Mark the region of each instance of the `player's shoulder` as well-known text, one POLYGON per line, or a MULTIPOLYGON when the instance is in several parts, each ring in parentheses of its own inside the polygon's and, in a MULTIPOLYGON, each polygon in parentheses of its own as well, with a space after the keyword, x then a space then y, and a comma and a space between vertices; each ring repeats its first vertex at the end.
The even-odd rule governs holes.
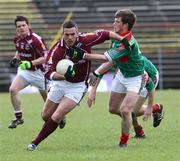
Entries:
POLYGON ((85 43, 90 39, 90 35, 93 35, 93 33, 80 33, 79 32, 77 41, 80 43, 85 43))
POLYGON ((31 44, 37 45, 38 44, 44 44, 42 37, 35 33, 31 33, 27 38, 26 40, 31 44))
POLYGON ((103 29, 98 29, 100 30, 96 30, 92 32, 83 33, 79 33, 79 37, 85 37, 89 36, 98 35, 100 33, 105 32, 105 30, 103 29))
POLYGON ((16 42, 20 41, 20 37, 17 35, 15 35, 13 39, 14 42, 16 42))
POLYGON ((61 41, 56 42, 54 45, 53 45, 49 51, 50 54, 54 57, 55 56, 64 55, 66 48, 66 47, 63 42, 62 44, 61 41))
POLYGON ((79 39, 82 39, 92 35, 94 35, 94 33, 93 32, 90 32, 86 33, 79 33, 79 39))
POLYGON ((30 38, 34 39, 35 40, 42 40, 42 37, 40 36, 36 33, 32 33, 30 36, 30 38))

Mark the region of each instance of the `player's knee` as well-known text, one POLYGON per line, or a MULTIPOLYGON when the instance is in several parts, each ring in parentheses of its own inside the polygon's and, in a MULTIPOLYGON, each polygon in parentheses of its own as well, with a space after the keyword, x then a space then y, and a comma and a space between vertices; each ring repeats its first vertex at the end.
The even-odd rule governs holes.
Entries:
POLYGON ((126 116, 130 114, 131 112, 128 107, 122 106, 120 109, 120 114, 121 112, 122 116, 126 116))
POLYGON ((109 113, 113 114, 120 115, 119 106, 115 105, 114 107, 114 105, 110 105, 109 108, 109 113))
POLYGON ((18 91, 15 87, 10 86, 9 91, 11 94, 15 94, 19 92, 18 91))
POLYGON ((58 118, 59 117, 53 116, 51 117, 54 122, 58 123, 62 120, 58 118))
POLYGON ((48 120, 48 116, 47 118, 45 114, 44 116, 42 112, 41 115, 42 119, 46 122, 48 120))
POLYGON ((56 113, 56 111, 51 117, 55 122, 59 123, 59 122, 65 117, 61 115, 56 113))
POLYGON ((41 115, 42 118, 45 122, 48 121, 49 117, 49 115, 48 115, 43 111, 42 110, 41 115))
POLYGON ((116 110, 114 108, 110 107, 109 109, 109 113, 114 114, 116 113, 116 110))

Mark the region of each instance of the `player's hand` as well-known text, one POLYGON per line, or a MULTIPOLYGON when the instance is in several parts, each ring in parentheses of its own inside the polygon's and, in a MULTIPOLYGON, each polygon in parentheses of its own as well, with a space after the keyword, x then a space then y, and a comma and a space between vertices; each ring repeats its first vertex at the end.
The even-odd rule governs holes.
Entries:
POLYGON ((95 104, 95 99, 92 99, 88 97, 87 99, 87 103, 89 108, 94 104, 95 104))
POLYGON ((74 65, 73 68, 70 64, 65 74, 64 75, 65 79, 67 80, 75 76, 74 65))
POLYGON ((96 83, 98 78, 94 73, 95 72, 91 73, 90 72, 89 79, 89 85, 93 87, 93 85, 94 87, 96 83))
POLYGON ((143 121, 147 121, 149 117, 150 119, 152 112, 152 107, 148 106, 150 107, 147 107, 146 111, 144 112, 143 121))
POLYGON ((125 48, 125 49, 130 50, 130 45, 128 40, 126 36, 125 38, 122 39, 122 42, 125 48))
POLYGON ((98 78, 102 78, 104 76, 102 74, 98 74, 94 71, 95 72, 90 73, 89 78, 89 85, 93 87, 93 85, 94 87, 96 83, 98 78))
POLYGON ((75 48, 71 48, 67 49, 66 54, 71 58, 76 58, 83 59, 83 58, 85 51, 82 49, 78 47, 73 47, 75 48))
POLYGON ((94 103, 95 105, 96 92, 96 88, 95 90, 92 86, 92 89, 91 89, 87 98, 87 103, 89 107, 90 108, 94 103))
POLYGON ((32 62, 30 61, 21 61, 19 65, 20 69, 25 70, 26 70, 32 67, 32 62))
POLYGON ((16 59, 18 58, 13 58, 13 59, 9 61, 10 67, 17 68, 19 65, 20 60, 16 59))

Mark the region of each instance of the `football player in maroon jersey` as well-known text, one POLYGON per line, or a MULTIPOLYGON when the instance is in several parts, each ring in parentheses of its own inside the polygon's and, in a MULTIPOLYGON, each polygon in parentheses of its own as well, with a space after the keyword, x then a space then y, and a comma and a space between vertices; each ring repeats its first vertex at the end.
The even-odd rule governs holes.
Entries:
POLYGON ((44 71, 45 72, 43 64, 45 63, 45 56, 47 56, 47 49, 44 43, 42 38, 31 30, 29 22, 27 18, 23 16, 17 16, 15 19, 15 25, 17 34, 14 39, 14 43, 16 48, 16 53, 12 60, 9 62, 11 67, 18 67, 17 74, 14 80, 13 80, 9 89, 12 106, 13 106, 15 114, 15 119, 12 120, 8 127, 12 129, 17 127, 17 125, 22 124, 24 123, 22 116, 21 102, 19 96, 19 91, 30 85, 37 87, 44 101, 46 100, 47 95, 45 85, 44 71))
POLYGON ((37 145, 55 131, 60 121, 79 104, 87 90, 87 85, 88 85, 87 81, 90 71, 91 61, 84 60, 77 58, 70 58, 67 54, 70 48, 75 47, 79 47, 87 52, 91 53, 91 47, 98 44, 102 43, 106 40, 113 39, 117 39, 121 40, 123 38, 111 31, 103 30, 98 30, 93 33, 82 34, 78 32, 78 28, 76 23, 72 21, 68 21, 63 24, 63 33, 62 37, 53 47, 50 51, 48 55, 48 59, 49 69, 47 73, 46 72, 46 77, 53 81, 53 83, 48 94, 48 97, 45 103, 43 112, 42 113, 42 118, 46 121, 43 127, 36 138, 27 146, 27 150, 32 151, 36 149, 37 145), (73 67, 70 66, 64 76, 56 72, 56 66, 60 59, 69 59, 75 63, 73 67))

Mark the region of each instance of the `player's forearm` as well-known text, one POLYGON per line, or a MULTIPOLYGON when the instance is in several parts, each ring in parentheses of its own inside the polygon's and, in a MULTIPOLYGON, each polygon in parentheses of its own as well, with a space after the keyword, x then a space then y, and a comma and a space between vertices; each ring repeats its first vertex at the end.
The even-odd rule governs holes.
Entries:
POLYGON ((50 80, 65 80, 65 77, 62 75, 56 72, 52 72, 49 77, 50 80))
POLYGON ((154 98, 154 89, 150 91, 149 90, 148 97, 148 107, 152 107, 153 106, 154 98))
POLYGON ((38 65, 46 63, 45 62, 45 58, 43 57, 41 57, 37 59, 31 61, 33 65, 38 65))
POLYGON ((109 37, 112 39, 119 40, 123 40, 121 39, 125 38, 116 33, 112 31, 109 32, 109 37))
POLYGON ((14 58, 20 59, 19 52, 17 50, 14 56, 14 58))
POLYGON ((102 64, 94 71, 100 74, 104 74, 105 73, 110 69, 113 67, 114 63, 112 62, 106 62, 102 64))
POLYGON ((100 82, 101 78, 98 78, 94 87, 93 87, 95 91, 96 91, 100 82))
POLYGON ((108 60, 106 56, 102 54, 94 54, 84 53, 83 59, 84 59, 92 61, 103 62, 107 62, 108 60))

